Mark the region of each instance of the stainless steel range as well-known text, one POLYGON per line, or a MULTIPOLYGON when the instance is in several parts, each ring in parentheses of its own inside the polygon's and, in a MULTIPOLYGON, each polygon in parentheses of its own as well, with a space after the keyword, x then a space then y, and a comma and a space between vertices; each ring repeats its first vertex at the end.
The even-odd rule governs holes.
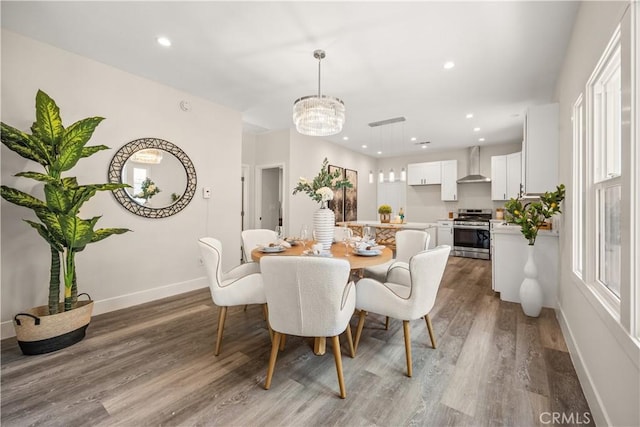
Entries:
POLYGON ((452 253, 454 256, 484 259, 490 259, 490 221, 492 217, 492 209, 459 209, 458 216, 453 223, 453 248, 452 253))

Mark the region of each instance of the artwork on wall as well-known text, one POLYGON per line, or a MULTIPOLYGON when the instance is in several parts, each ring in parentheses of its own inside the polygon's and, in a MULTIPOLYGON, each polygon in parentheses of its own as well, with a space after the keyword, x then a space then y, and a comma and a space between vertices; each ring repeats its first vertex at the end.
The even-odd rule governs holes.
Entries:
POLYGON ((344 213, 345 221, 357 221, 357 190, 358 184, 357 175, 357 171, 353 170, 345 169, 345 178, 352 184, 352 188, 345 188, 344 200, 344 213))
POLYGON ((331 165, 327 167, 329 174, 339 170, 341 179, 346 179, 352 184, 352 188, 343 188, 338 190, 334 190, 334 199, 329 202, 329 208, 333 210, 335 214, 336 222, 351 221, 357 221, 357 171, 353 170, 345 169, 341 167, 331 165))
MULTIPOLYGON (((329 201, 329 209, 333 210, 335 217, 336 222, 344 222, 344 196, 345 188, 340 189, 334 190, 334 196, 333 200, 329 201)), ((331 174, 336 171, 340 171, 340 177, 344 177, 344 169, 340 167, 332 165, 328 165, 328 172, 331 174)))

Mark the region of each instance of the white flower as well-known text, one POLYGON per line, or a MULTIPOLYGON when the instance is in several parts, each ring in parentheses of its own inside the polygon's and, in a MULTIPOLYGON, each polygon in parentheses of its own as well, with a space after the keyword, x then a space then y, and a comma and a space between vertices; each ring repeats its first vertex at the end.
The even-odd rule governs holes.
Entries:
POLYGON ((151 184, 151 186, 150 184, 147 190, 148 193, 154 193, 156 189, 156 185, 155 184, 151 184))
POLYGON ((318 193, 321 197, 321 201, 326 201, 333 200, 334 194, 332 190, 328 187, 322 187, 315 191, 317 195, 318 193))
POLYGON ((299 179, 299 183, 304 185, 308 183, 307 179, 304 177, 300 177, 299 179))

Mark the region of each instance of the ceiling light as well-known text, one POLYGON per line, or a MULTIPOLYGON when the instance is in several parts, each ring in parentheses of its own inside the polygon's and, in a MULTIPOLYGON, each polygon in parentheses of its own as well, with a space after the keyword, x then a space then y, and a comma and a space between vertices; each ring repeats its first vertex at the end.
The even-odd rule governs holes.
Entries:
POLYGON ((326 56, 324 50, 316 50, 314 53, 314 58, 318 59, 318 94, 303 97, 296 100, 293 107, 293 120, 299 133, 312 136, 327 136, 334 135, 342 131, 345 120, 345 107, 343 101, 338 98, 327 96, 321 94, 321 60, 326 56))
POLYGON ((394 170, 395 169, 391 168, 389 174, 389 182, 393 183, 394 181, 395 183, 395 175, 394 170))
POLYGON ((384 174, 382 169, 380 169, 379 172, 378 176, 379 180, 379 183, 383 183, 384 181, 384 174))
POLYGON ((380 155, 382 154, 382 151, 378 151, 377 154, 380 155))
POLYGON ((400 180, 404 182, 405 180, 406 182, 406 171, 404 167, 401 169, 401 173, 400 180))
POLYGON ((427 147, 427 145, 421 145, 422 150, 423 149, 426 149, 427 147))
POLYGON ((349 140, 349 137, 348 136, 344 136, 343 139, 345 141, 349 140))
POLYGON ((475 132, 477 132, 481 130, 481 128, 477 127, 476 127, 472 130, 475 132))
POLYGON ((456 64, 452 61, 448 61, 443 64, 444 69, 452 69, 455 65, 456 64))
POLYGON ((368 148, 367 147, 367 145, 362 145, 361 147, 364 149, 368 148))
POLYGON ((373 173, 371 169, 369 172, 369 175, 368 180, 371 185, 373 182, 373 173))
POLYGON ((473 113, 468 113, 467 115, 466 113, 466 118, 468 119, 473 118, 473 113))
POLYGON ((171 40, 166 37, 162 36, 156 38, 157 42, 157 43, 165 47, 169 47, 172 45, 171 40))
POLYGON ((412 137, 411 140, 411 141, 415 141, 418 139, 416 137, 412 137))
POLYGON ((485 139, 483 136, 481 139, 480 137, 478 141, 480 142, 484 142, 485 140, 485 139))
POLYGON ((163 151, 158 149, 144 149, 134 152, 129 158, 129 160, 136 163, 151 164, 160 164, 163 158, 163 151))

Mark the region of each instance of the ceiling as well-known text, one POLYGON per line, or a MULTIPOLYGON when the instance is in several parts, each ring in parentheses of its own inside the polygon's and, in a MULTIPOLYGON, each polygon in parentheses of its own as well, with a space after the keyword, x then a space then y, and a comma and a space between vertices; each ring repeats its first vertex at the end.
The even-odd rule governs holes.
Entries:
POLYGON ((322 93, 343 99, 348 117, 342 133, 325 139, 375 157, 388 157, 422 152, 417 142, 431 141, 426 150, 439 151, 471 146, 521 141, 523 113, 527 106, 550 102, 579 3, 562 1, 434 2, 144 2, 20 2, 1 1, 2 27, 75 53, 176 88, 242 112, 245 131, 256 133, 292 128, 292 102, 300 97, 317 93, 318 64, 312 51, 323 48, 328 56, 322 61, 322 93), (406 122, 372 128, 368 123, 405 116, 406 122), (156 43, 157 36, 170 37, 173 46, 166 48, 156 43), (452 69, 443 69, 447 60, 456 63, 452 69))

